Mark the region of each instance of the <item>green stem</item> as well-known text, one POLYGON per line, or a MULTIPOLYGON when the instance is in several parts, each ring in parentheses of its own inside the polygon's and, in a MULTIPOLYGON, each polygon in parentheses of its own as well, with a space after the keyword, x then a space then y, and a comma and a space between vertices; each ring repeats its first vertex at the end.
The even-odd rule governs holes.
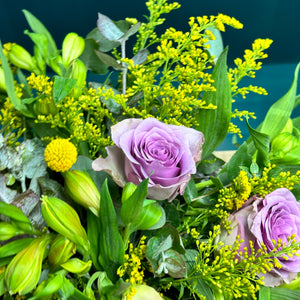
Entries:
POLYGON ((125 228, 123 235, 123 240, 125 248, 126 250, 127 248, 131 232, 130 229, 130 223, 126 225, 125 228))
POLYGON ((206 181, 200 182, 196 184, 195 185, 198 191, 199 190, 200 190, 206 187, 214 185, 213 181, 212 180, 208 180, 206 181))

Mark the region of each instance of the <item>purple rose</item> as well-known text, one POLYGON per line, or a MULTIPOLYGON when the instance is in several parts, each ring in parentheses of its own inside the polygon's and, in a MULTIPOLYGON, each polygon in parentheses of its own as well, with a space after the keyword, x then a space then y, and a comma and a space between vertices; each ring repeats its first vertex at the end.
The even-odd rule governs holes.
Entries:
MULTIPOLYGON (((288 238, 295 234, 295 239, 300 242, 300 204, 296 199, 292 192, 285 188, 280 188, 262 198, 253 197, 248 200, 241 209, 234 213, 229 218, 233 227, 233 229, 229 235, 220 238, 227 244, 232 244, 238 234, 244 241, 238 251, 243 251, 244 247, 249 248, 249 240, 253 241, 254 246, 256 250, 260 248, 262 242, 266 247, 268 252, 272 251, 274 247, 272 240, 278 241, 279 238, 284 242, 288 243, 288 238)), ((266 274, 263 274, 264 280, 266 286, 276 286, 280 285, 284 282, 289 283, 297 276, 297 272, 300 272, 300 256, 294 256, 286 260, 279 257, 278 262, 283 266, 279 269, 275 268, 266 274)))
POLYGON ((97 171, 103 170, 109 173, 118 185, 123 186, 128 182, 132 182, 137 185, 143 180, 150 176, 148 196, 153 199, 160 200, 168 199, 171 200, 175 198, 178 193, 183 194, 185 187, 190 179, 190 174, 196 173, 196 162, 200 161, 204 138, 202 133, 196 130, 182 126, 170 125, 161 122, 153 118, 149 118, 144 120, 138 119, 126 119, 111 127, 112 139, 116 145, 110 146, 106 148, 108 156, 105 159, 101 158, 96 159, 92 165, 93 169, 97 171))

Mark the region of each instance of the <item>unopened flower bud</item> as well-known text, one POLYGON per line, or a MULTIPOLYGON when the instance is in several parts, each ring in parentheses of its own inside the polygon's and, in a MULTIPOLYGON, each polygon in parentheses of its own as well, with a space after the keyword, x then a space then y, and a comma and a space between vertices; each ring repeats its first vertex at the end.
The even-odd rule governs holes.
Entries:
POLYGON ((10 49, 7 53, 8 60, 17 67, 23 69, 34 72, 37 70, 36 66, 34 62, 33 58, 28 51, 21 46, 17 44, 13 43, 10 49))
POLYGON ((81 60, 77 59, 72 63, 72 64, 70 77, 76 79, 76 85, 74 88, 74 96, 77 97, 81 95, 82 91, 82 87, 85 86, 86 79, 87 75, 87 70, 85 65, 81 60))
POLYGON ((4 241, 9 239, 13 237, 24 233, 23 231, 11 224, 6 222, 0 222, 0 241, 4 241))
POLYGON ((92 265, 92 261, 90 260, 86 262, 83 261, 77 258, 73 258, 69 260, 61 265, 64 269, 71 273, 76 273, 74 274, 82 275, 88 272, 90 269, 92 265))
POLYGON ((272 162, 277 163, 289 163, 294 161, 295 163, 299 163, 299 155, 296 153, 300 152, 297 150, 300 146, 300 142, 299 138, 288 132, 283 132, 279 134, 272 140, 271 145, 271 147, 270 158, 272 162))
POLYGON ((100 205, 100 194, 95 184, 89 174, 85 172, 78 170, 67 171, 64 175, 65 183, 65 189, 67 193, 74 201, 83 206, 90 209, 94 214, 98 216, 99 209, 100 205))
POLYGON ((51 295, 52 295, 56 292, 62 287, 63 283, 63 276, 60 274, 54 274, 56 275, 51 275, 49 276, 50 278, 41 282, 38 286, 34 292, 33 296, 35 296, 31 299, 52 299, 51 295))
POLYGON ((33 108, 34 108, 34 112, 38 115, 54 115, 57 113, 57 109, 52 98, 46 98, 44 99, 39 99, 35 101, 33 108))
POLYGON ((62 53, 63 63, 65 67, 69 67, 68 66, 72 61, 76 59, 83 53, 85 46, 85 40, 77 34, 75 33, 68 33, 64 39, 62 47, 62 53))
POLYGON ((57 232, 66 237, 77 245, 79 249, 78 250, 88 251, 90 247, 86 232, 81 223, 78 215, 76 211, 68 204, 64 201, 54 197, 50 197, 44 196, 41 198, 42 202, 42 214, 48 226, 57 232))
POLYGON ((7 267, 5 271, 4 278, 6 285, 11 295, 12 294, 19 293, 19 295, 24 295, 28 293, 33 290, 36 286, 40 278, 43 260, 45 251, 52 238, 48 235, 44 235, 35 239, 25 248, 14 257, 11 261, 7 267))
POLYGON ((5 91, 6 91, 5 80, 5 78, 3 68, 0 67, 0 90, 5 91))
POLYGON ((135 300, 161 300, 163 299, 157 291, 153 288, 147 285, 135 285, 134 287, 136 291, 136 292, 132 298, 130 299, 135 300))
POLYGON ((63 263, 67 261, 71 256, 75 254, 76 250, 76 246, 74 242, 71 241, 65 237, 61 235, 58 235, 53 241, 51 244, 48 256, 48 260, 51 267, 54 269, 59 266, 63 263))
POLYGON ((131 182, 127 182, 129 183, 126 183, 124 187, 123 186, 122 196, 121 200, 123 204, 133 193, 134 193, 137 188, 137 186, 131 182))

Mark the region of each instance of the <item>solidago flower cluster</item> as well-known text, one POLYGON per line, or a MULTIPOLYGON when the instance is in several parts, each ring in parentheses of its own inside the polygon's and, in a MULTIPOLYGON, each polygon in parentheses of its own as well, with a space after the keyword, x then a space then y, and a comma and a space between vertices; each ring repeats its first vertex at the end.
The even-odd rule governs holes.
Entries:
POLYGON ((245 201, 248 200, 251 195, 256 195, 260 197, 264 197, 266 195, 279 188, 283 188, 284 187, 292 190, 295 184, 300 184, 300 171, 298 171, 293 175, 289 172, 279 172, 275 177, 274 174, 276 166, 269 164, 263 170, 260 176, 256 175, 251 175, 244 170, 241 170, 238 176, 233 180, 233 184, 229 187, 225 187, 219 191, 218 202, 215 208, 225 208, 230 211, 237 210, 242 207, 245 201))

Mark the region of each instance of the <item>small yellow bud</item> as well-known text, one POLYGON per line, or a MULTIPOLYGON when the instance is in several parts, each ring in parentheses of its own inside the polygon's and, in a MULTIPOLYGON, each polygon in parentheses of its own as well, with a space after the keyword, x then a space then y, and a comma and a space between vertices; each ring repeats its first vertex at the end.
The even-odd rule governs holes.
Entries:
POLYGON ((7 267, 5 272, 4 277, 5 282, 8 289, 11 294, 19 293, 19 295, 24 295, 32 291, 36 286, 40 278, 43 260, 45 251, 52 238, 48 235, 44 235, 35 239, 25 248, 14 257, 7 267))
POLYGON ((64 39, 62 47, 62 57, 63 63, 65 67, 68 67, 71 62, 76 59, 83 53, 85 46, 85 40, 77 34, 75 33, 68 33, 64 39))
POLYGON ((90 209, 97 217, 98 215, 100 204, 100 194, 97 187, 88 173, 78 170, 72 170, 64 173, 65 185, 65 189, 67 193, 74 201, 83 206, 90 209))
POLYGON ((48 226, 54 230, 67 238, 72 241, 78 246, 79 250, 87 252, 89 251, 90 244, 85 230, 81 224, 79 217, 76 211, 68 204, 64 201, 54 197, 50 197, 44 196, 41 198, 42 204, 42 214, 48 226))

